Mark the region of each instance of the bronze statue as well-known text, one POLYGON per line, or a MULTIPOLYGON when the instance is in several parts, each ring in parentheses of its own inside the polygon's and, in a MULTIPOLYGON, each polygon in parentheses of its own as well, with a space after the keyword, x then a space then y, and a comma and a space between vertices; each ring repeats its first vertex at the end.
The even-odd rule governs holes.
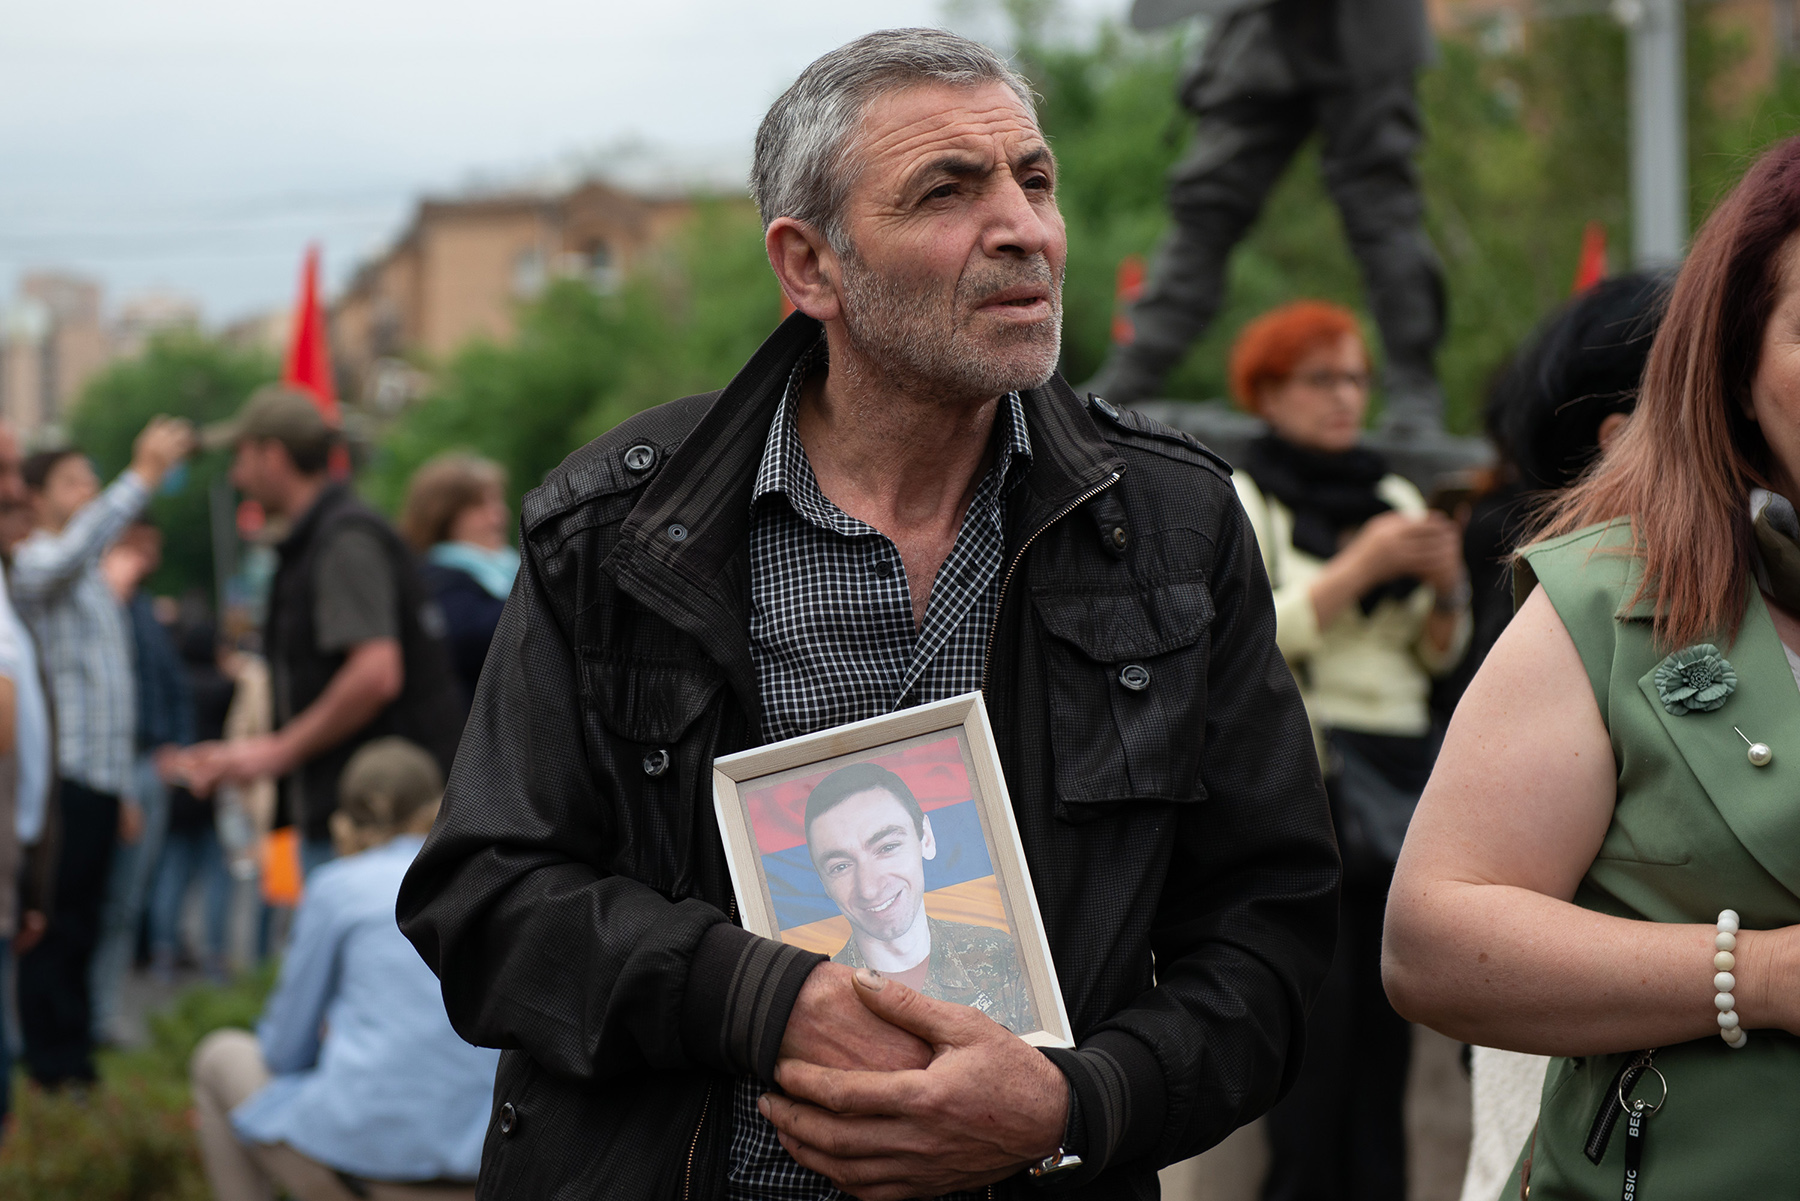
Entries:
POLYGON ((1432 360, 1445 328, 1442 267, 1423 227, 1423 201, 1413 156, 1423 135, 1414 77, 1431 55, 1431 40, 1422 0, 1135 0, 1132 25, 1145 30, 1202 14, 1215 22, 1178 86, 1181 103, 1199 119, 1191 148, 1170 175, 1169 203, 1174 225, 1156 256, 1146 289, 1131 311, 1133 339, 1115 348, 1088 390, 1124 405, 1155 396, 1165 377, 1215 318, 1222 304, 1228 256, 1256 218, 1272 188, 1308 134, 1319 131, 1324 178, 1360 267, 1386 353, 1384 426, 1398 437, 1425 437, 1442 431, 1442 399, 1432 360))

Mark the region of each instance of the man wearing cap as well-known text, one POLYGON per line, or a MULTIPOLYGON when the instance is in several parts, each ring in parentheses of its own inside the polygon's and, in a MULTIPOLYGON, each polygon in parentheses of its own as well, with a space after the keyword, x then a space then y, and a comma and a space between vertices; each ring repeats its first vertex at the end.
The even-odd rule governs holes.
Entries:
POLYGON ((274 520, 287 524, 269 600, 264 642, 272 677, 276 729, 266 736, 198 746, 182 761, 190 788, 202 795, 220 783, 281 776, 281 807, 301 832, 303 865, 307 870, 332 857, 330 823, 342 769, 358 748, 375 738, 398 734, 428 749, 447 772, 462 726, 441 636, 407 548, 386 521, 356 498, 345 484, 330 480, 327 468, 335 434, 309 396, 278 383, 256 391, 236 417, 205 430, 205 445, 236 449, 230 480, 274 520))
POLYGON ((15 552, 11 582, 17 609, 38 642, 56 714, 56 764, 62 780, 57 802, 62 828, 52 918, 43 940, 20 960, 18 991, 27 1070, 45 1087, 93 1082, 89 971, 100 933, 101 912, 117 836, 136 834, 135 808, 127 801, 134 759, 135 703, 131 646, 123 612, 100 572, 100 558, 147 502, 169 469, 190 451, 194 438, 187 422, 158 417, 136 439, 129 468, 103 492, 85 455, 71 448, 33 454, 21 469, 33 509, 34 529, 15 552))

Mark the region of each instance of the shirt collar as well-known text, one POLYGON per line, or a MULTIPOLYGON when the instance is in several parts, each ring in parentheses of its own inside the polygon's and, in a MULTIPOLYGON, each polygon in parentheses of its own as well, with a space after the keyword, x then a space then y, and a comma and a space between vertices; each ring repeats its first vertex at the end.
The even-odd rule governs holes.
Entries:
MULTIPOLYGON (((822 493, 797 433, 797 409, 801 386, 814 369, 828 364, 828 349, 822 334, 813 348, 801 356, 793 368, 773 419, 751 495, 752 507, 768 493, 784 493, 798 513, 814 524, 847 532, 867 532, 866 525, 840 512, 822 493)), ((1022 399, 1017 391, 1007 393, 997 416, 999 455, 991 472, 1001 480, 1001 496, 1022 481, 1031 464, 1032 450, 1022 399)))

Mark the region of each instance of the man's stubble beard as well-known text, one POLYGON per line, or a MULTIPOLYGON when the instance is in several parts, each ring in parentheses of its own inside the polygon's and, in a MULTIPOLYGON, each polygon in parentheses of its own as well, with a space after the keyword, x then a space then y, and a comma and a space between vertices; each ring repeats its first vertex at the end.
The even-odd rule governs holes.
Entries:
POLYGON ((1061 279, 1044 255, 960 277, 951 297, 918 289, 872 270, 851 251, 841 257, 842 318, 848 339, 870 370, 885 379, 946 401, 981 400, 1042 385, 1053 375, 1060 355, 1061 279), (971 323, 973 304, 1004 289, 1031 282, 1049 284, 1050 318, 1027 326, 999 326, 989 337, 978 336, 971 323))

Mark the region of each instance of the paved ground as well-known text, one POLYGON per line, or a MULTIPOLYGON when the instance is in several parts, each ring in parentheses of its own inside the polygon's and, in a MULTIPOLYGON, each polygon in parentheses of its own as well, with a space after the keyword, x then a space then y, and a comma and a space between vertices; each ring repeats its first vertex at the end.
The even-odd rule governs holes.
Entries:
MULTIPOLYGON (((1409 1152, 1407 1201, 1458 1201, 1470 1136, 1470 1098, 1468 1080, 1460 1064, 1460 1045, 1424 1028, 1415 1028, 1414 1055, 1406 1105, 1409 1152)), ((1269 1156, 1260 1121, 1239 1131, 1211 1151, 1162 1172, 1163 1193, 1167 1201, 1256 1201, 1269 1156)))

